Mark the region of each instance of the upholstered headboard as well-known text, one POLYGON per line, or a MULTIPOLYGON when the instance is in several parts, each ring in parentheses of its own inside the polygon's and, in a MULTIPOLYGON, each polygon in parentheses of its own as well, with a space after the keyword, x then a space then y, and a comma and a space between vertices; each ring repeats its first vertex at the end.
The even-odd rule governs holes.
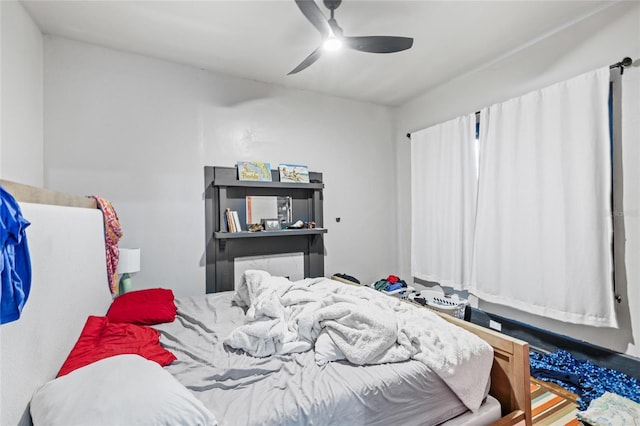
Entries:
MULTIPOLYGON (((103 220, 100 210, 92 208, 44 204, 51 200, 45 194, 62 195, 49 191, 39 192, 37 188, 8 184, 3 180, 2 185, 19 201, 23 216, 32 224, 26 229, 32 265, 32 278, 31 291, 20 319, 0 326, 0 425, 31 424, 27 407, 34 390, 40 385, 54 378, 65 358, 77 339, 88 315, 104 315, 111 301, 107 280, 103 220)), ((81 197, 65 197, 50 202, 59 204, 84 205, 91 207, 92 200, 81 197)))

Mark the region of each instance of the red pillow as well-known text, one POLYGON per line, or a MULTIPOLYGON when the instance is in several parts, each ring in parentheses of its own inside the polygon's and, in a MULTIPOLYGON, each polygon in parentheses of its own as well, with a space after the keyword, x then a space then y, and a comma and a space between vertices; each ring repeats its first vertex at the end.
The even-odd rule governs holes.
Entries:
POLYGON ((125 293, 115 298, 107 312, 107 316, 112 323, 129 323, 141 325, 150 325, 174 321, 176 314, 176 307, 174 303, 174 295, 172 291, 168 289, 157 288, 153 289, 139 290, 125 293))
POLYGON ((74 370, 102 359, 121 354, 137 354, 162 366, 167 365, 177 359, 172 353, 162 347, 159 342, 159 332, 153 328, 124 323, 118 324, 113 324, 105 317, 90 316, 87 320, 81 334, 57 375, 59 377, 67 374, 74 370))

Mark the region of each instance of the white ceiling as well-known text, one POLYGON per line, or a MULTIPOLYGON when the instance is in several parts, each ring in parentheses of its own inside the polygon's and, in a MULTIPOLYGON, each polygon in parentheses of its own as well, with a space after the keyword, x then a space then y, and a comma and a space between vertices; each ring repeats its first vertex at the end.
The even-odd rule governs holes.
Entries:
MULTIPOLYGON (((414 37, 414 45, 410 50, 391 54, 375 54, 346 50, 324 55, 315 64, 295 75, 285 75, 318 46, 320 39, 319 33, 304 17, 293 0, 215 1, 40 1, 22 0, 23 4, 43 33, 56 35, 259 81, 386 105, 399 105, 451 79, 456 75, 480 68, 551 34, 570 30, 572 25, 616 3, 607 1, 379 1, 345 0, 336 12, 336 18, 346 35, 392 35, 414 37)), ((322 11, 327 11, 321 1, 316 0, 322 11)))

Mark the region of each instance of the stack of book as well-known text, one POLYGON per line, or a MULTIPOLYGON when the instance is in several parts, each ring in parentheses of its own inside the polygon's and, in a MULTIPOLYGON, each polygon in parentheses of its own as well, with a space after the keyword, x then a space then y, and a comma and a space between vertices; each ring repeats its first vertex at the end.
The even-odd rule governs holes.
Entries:
POLYGON ((233 233, 242 231, 237 211, 233 211, 227 208, 225 212, 225 217, 227 225, 227 231, 233 233))

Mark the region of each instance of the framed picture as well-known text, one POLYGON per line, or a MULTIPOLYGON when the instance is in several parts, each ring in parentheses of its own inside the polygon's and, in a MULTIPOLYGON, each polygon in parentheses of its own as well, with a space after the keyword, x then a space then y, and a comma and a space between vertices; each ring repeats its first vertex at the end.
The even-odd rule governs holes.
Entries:
POLYGON ((238 179, 242 181, 272 181, 271 169, 269 163, 258 162, 238 161, 237 163, 238 175, 238 179))
POLYGON ((307 166, 301 165, 283 164, 279 164, 280 180, 281 182, 298 183, 309 183, 309 172, 307 166))

